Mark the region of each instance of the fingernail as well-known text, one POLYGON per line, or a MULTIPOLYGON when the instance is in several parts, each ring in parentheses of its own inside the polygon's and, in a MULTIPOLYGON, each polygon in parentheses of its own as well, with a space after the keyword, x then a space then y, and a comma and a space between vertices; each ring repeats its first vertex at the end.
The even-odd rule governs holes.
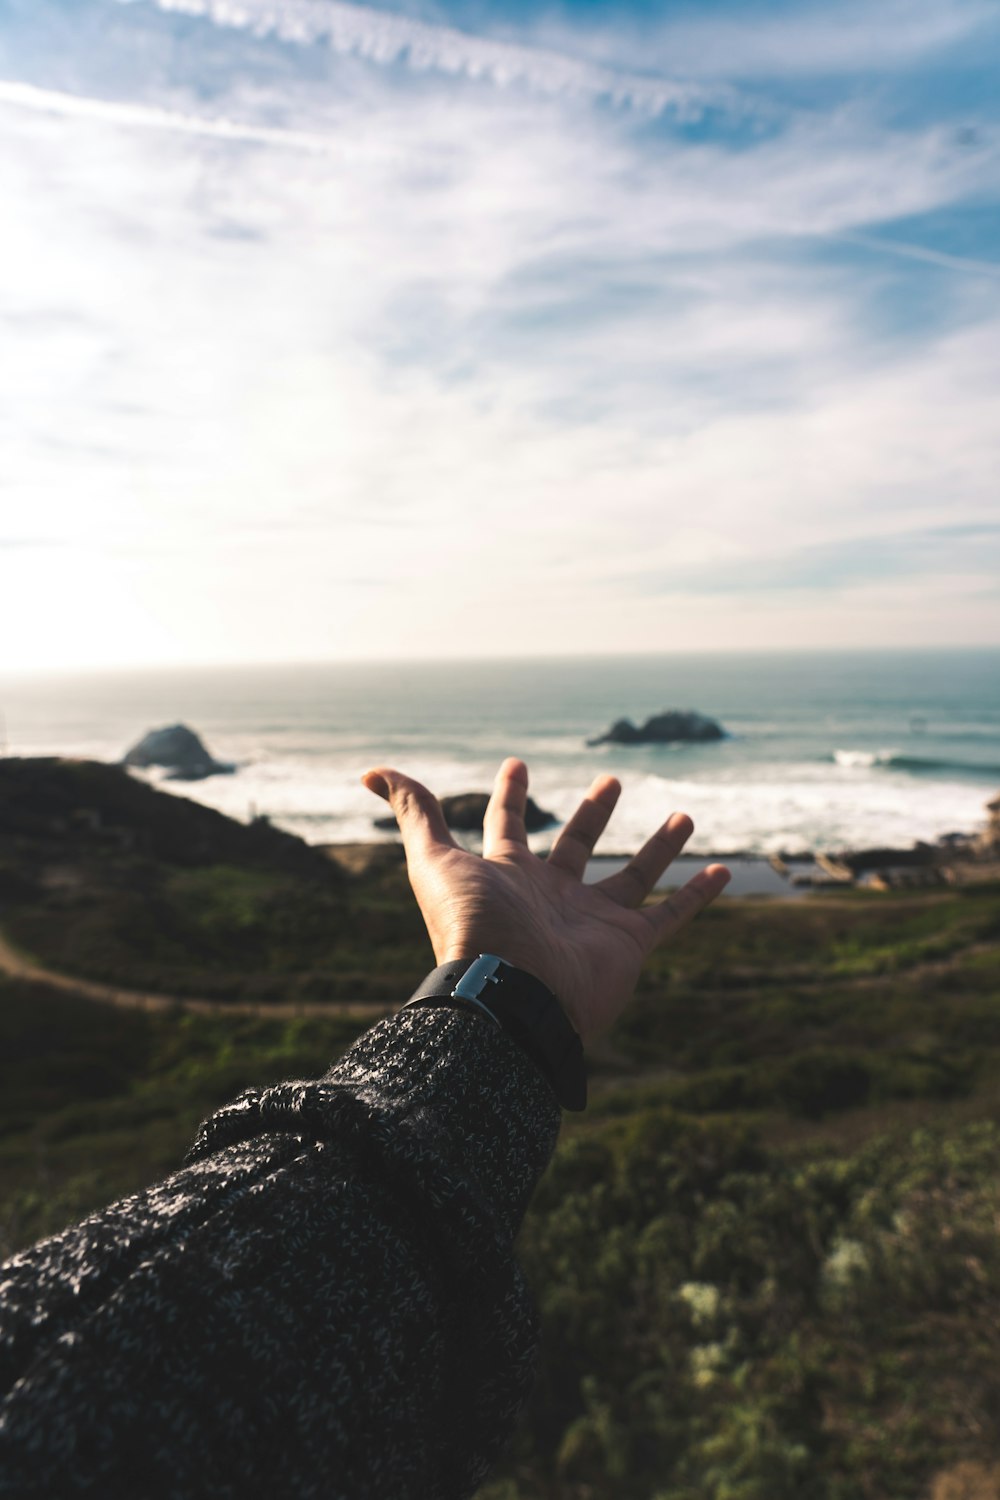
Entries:
POLYGON ((389 788, 385 778, 375 771, 370 771, 363 774, 361 778, 363 784, 371 791, 385 800, 389 800, 389 788))

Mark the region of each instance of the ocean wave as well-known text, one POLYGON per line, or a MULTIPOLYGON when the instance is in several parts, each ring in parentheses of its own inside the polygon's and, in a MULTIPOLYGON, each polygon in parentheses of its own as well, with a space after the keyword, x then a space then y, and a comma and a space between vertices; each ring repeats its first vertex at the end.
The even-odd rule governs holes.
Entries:
MULTIPOLYGON (((972 778, 939 774, 922 779, 920 797, 914 797, 912 777, 901 773, 883 775, 883 769, 846 771, 829 759, 732 766, 708 779, 690 768, 684 777, 670 776, 665 761, 657 772, 614 764, 624 790, 602 845, 611 853, 636 849, 672 810, 686 810, 696 823, 690 851, 699 855, 740 849, 759 854, 883 846, 901 847, 958 830, 972 831, 983 822, 986 793, 972 778)), ((243 821, 259 813, 310 842, 379 842, 389 836, 375 829, 373 821, 387 810, 359 781, 357 756, 348 757, 332 756, 327 764, 308 758, 250 763, 236 775, 195 783, 164 783, 164 790, 194 798, 243 821)), ((583 763, 568 765, 555 758, 532 769, 531 795, 561 823, 572 815, 586 789, 592 768, 583 763)), ((406 766, 439 795, 490 787, 495 762, 440 753, 406 766)), ((555 826, 530 837, 533 848, 547 847, 559 829, 555 826)))
POLYGON ((879 765, 890 765, 897 754, 895 750, 872 751, 839 749, 834 751, 830 759, 838 765, 848 768, 867 768, 879 765))
POLYGON ((834 751, 830 759, 839 766, 856 769, 880 767, 892 770, 904 771, 919 775, 946 772, 954 774, 1000 778, 1000 765, 943 758, 922 757, 903 754, 896 750, 867 751, 842 749, 834 751))
MULTIPOLYGON (((831 770, 823 781, 812 778, 810 766, 787 764, 780 779, 761 780, 751 772, 741 781, 676 780, 654 775, 623 777, 623 795, 604 841, 610 851, 637 847, 671 810, 685 810, 696 824, 689 851, 704 854, 738 849, 759 854, 871 847, 906 847, 919 840, 932 840, 956 830, 973 831, 983 823, 985 798, 981 788, 961 781, 929 780, 919 799, 905 778, 845 777, 831 770)), ((555 786, 536 787, 536 799, 561 815, 568 811, 571 799, 558 797, 555 786)))

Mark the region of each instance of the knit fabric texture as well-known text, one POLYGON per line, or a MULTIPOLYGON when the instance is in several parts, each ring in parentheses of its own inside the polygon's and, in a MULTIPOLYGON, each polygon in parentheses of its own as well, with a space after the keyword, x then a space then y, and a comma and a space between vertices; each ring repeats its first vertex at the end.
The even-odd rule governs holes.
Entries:
POLYGON ((16 1256, 0 1269, 0 1496, 34 1500, 89 1494, 170 1500, 281 1495, 303 1500, 448 1500, 473 1494, 502 1450, 531 1386, 538 1339, 536 1314, 512 1249, 528 1200, 554 1149, 561 1114, 550 1087, 504 1031, 471 1011, 413 1007, 375 1026, 320 1079, 249 1090, 204 1123, 182 1171, 16 1256))

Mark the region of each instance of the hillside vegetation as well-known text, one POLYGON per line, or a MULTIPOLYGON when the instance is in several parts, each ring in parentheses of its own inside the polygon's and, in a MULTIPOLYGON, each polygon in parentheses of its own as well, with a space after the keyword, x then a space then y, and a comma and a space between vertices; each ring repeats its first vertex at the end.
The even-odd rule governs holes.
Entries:
MULTIPOLYGON (((654 955, 632 1007, 591 1055, 592 1105, 584 1117, 567 1117, 560 1149, 527 1215, 520 1251, 544 1316, 541 1376, 512 1453, 481 1500, 996 1500, 1000 1458, 1000 890, 973 887, 947 892, 717 903, 674 947, 654 955)), ((369 1020, 356 1014, 282 1015, 281 1000, 371 1001, 370 1020, 404 996, 432 960, 401 869, 351 880, 267 826, 244 829, 111 772, 36 762, 34 827, 5 791, 0 761, 0 931, 51 968, 175 995, 220 998, 215 1012, 118 1010, 24 978, 0 978, 0 1250, 6 1253, 179 1165, 200 1117, 248 1084, 320 1073, 369 1020), (279 1002, 267 1016, 226 1011, 247 997, 279 1002)))

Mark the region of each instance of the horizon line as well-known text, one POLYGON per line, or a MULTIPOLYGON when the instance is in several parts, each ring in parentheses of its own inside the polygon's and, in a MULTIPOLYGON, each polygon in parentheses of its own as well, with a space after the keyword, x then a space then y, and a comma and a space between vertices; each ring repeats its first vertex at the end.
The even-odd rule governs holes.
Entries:
POLYGON ((191 661, 125 662, 68 666, 0 667, 0 682, 31 679, 192 672, 292 670, 352 667, 510 665, 522 664, 684 658, 848 656, 939 654, 978 652, 1000 652, 1000 642, 924 643, 900 645, 860 645, 660 648, 655 649, 504 654, 418 656, 392 655, 191 661))

